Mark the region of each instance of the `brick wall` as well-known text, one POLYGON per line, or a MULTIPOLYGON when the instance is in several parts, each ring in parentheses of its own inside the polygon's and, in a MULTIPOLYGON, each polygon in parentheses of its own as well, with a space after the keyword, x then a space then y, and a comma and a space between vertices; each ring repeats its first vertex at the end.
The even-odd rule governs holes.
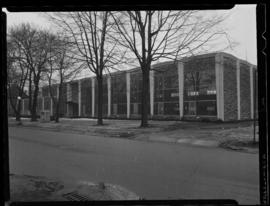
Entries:
POLYGON ((251 119, 251 114, 250 109, 251 111, 250 105, 251 107, 250 90, 250 69, 248 65, 240 63, 240 109, 241 113, 240 114, 240 119, 242 120, 247 119, 251 119))
POLYGON ((223 69, 224 73, 224 121, 237 120, 237 86, 236 67, 236 61, 230 58, 226 57, 224 57, 224 63, 223 61, 224 71, 223 69))

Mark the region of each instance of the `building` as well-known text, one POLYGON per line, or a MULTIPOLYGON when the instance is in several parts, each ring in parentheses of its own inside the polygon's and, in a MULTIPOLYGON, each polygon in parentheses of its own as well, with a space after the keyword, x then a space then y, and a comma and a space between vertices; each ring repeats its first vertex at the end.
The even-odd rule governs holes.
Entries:
MULTIPOLYGON (((21 89, 14 83, 15 84, 9 84, 7 88, 7 92, 8 96, 7 100, 8 104, 7 102, 8 109, 7 107, 8 113, 8 114, 14 116, 16 115, 14 109, 14 108, 18 109, 18 99, 20 92, 21 89)), ((28 97, 27 93, 24 91, 23 91, 20 97, 22 100, 21 108, 27 108, 28 110, 28 106, 26 105, 22 105, 24 104, 23 99, 27 99, 28 97)))
MULTIPOLYGON (((219 120, 223 121, 246 120, 254 119, 257 102, 256 82, 257 76, 257 67, 245 61, 226 53, 213 53, 184 58, 179 61, 166 62, 153 65, 150 74, 149 115, 150 119, 200 120, 219 120)), ((103 88, 103 112, 104 118, 120 118, 135 119, 140 117, 141 109, 140 105, 141 101, 142 77, 140 68, 135 68, 130 70, 112 73, 108 75, 104 75, 103 88)), ((61 106, 61 116, 70 117, 97 117, 97 82, 94 77, 64 83, 63 102, 61 106)), ((46 110, 50 110, 53 116, 54 107, 48 91, 48 87, 42 87, 42 94, 39 98, 37 111, 46 110)), ((57 85, 54 85, 54 90, 53 95, 57 97, 57 85)), ((27 106, 23 110, 23 114, 27 114, 27 106)), ((23 100, 23 105, 27 105, 27 100, 23 100)))

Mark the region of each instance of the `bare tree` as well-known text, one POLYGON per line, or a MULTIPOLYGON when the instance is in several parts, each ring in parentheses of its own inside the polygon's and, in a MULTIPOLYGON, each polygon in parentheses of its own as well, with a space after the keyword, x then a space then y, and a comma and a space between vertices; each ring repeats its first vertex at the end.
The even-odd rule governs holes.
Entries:
POLYGON ((136 59, 137 59, 142 71, 142 96, 141 109, 142 113, 141 118, 141 127, 148 127, 148 112, 147 101, 149 93, 149 75, 151 68, 151 64, 155 61, 161 61, 164 59, 169 59, 176 60, 182 56, 190 54, 192 55, 204 50, 207 50, 207 46, 222 35, 226 35, 223 29, 217 29, 217 27, 224 19, 224 17, 216 16, 208 17, 204 17, 200 11, 126 11, 122 12, 112 12, 112 15, 115 22, 114 30, 115 32, 112 37, 122 46, 129 49, 136 59))
POLYGON ((25 59, 23 58, 21 45, 13 39, 12 33, 8 35, 7 48, 7 60, 8 82, 8 91, 9 101, 12 108, 16 116, 16 120, 20 122, 21 112, 21 98, 22 98, 24 94, 25 84, 28 76, 29 70, 29 69, 26 64, 25 59))
POLYGON ((103 74, 110 71, 116 64, 120 62, 121 58, 120 53, 117 49, 117 42, 113 42, 108 39, 108 35, 111 29, 112 29, 113 21, 110 20, 110 13, 106 11, 104 12, 98 12, 95 11, 91 12, 81 12, 59 13, 50 15, 50 19, 55 23, 62 28, 65 33, 72 39, 74 44, 76 47, 76 55, 74 58, 81 61, 88 67, 91 72, 95 74, 97 80, 98 90, 98 102, 97 100, 98 117, 97 124, 102 126, 103 122, 102 113, 103 98, 102 100, 103 92, 103 74))
POLYGON ((67 37, 62 34, 51 36, 49 43, 49 54, 47 70, 46 75, 48 83, 50 96, 51 96, 53 104, 55 107, 54 118, 55 122, 59 122, 60 112, 60 106, 62 103, 63 86, 66 81, 75 78, 77 74, 81 71, 81 65, 79 65, 74 57, 74 54, 70 53, 70 50, 72 50, 72 43, 69 42, 67 37), (53 88, 58 87, 58 93, 56 98, 53 93, 53 88))
POLYGON ((43 74, 44 74, 46 63, 48 59, 48 40, 51 34, 45 30, 41 30, 34 28, 28 24, 22 24, 11 29, 11 31, 15 41, 21 46, 22 52, 28 68, 29 68, 29 89, 31 106, 30 110, 31 114, 31 121, 37 121, 37 101, 39 90, 39 84, 43 74), (33 95, 32 92, 32 87, 33 89, 33 95))

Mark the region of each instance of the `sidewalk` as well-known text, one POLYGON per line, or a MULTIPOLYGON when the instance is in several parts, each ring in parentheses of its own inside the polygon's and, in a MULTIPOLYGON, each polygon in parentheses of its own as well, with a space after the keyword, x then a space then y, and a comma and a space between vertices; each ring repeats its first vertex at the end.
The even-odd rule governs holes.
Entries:
MULTIPOLYGON (((144 141, 149 141, 169 143, 174 143, 187 144, 195 146, 212 147, 218 147, 245 152, 258 153, 258 144, 252 144, 253 136, 253 122, 224 123, 206 122, 196 122, 174 121, 149 121, 150 127, 146 128, 139 128, 140 122, 139 120, 111 120, 105 119, 103 127, 96 125, 96 119, 91 119, 81 118, 75 119, 61 118, 59 123, 52 122, 30 122, 30 120, 26 118, 22 118, 22 125, 18 125, 14 118, 9 118, 9 126, 29 127, 60 132, 64 132, 82 134, 90 134, 96 136, 108 137, 123 138, 144 141)), ((258 140, 257 127, 256 134, 256 140, 258 140)))

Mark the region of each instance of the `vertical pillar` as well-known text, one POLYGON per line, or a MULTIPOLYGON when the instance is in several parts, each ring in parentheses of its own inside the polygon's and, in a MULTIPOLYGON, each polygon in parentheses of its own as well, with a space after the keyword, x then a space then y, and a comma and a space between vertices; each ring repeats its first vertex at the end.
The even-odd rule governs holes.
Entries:
POLYGON ((154 114, 154 72, 152 69, 150 72, 149 82, 150 84, 150 112, 151 118, 154 114))
POLYGON ((237 73, 236 71, 237 77, 237 106, 238 116, 238 120, 242 119, 241 118, 241 104, 240 100, 241 102, 240 97, 240 61, 238 58, 237 63, 237 73))
MULTIPOLYGON (((71 88, 70 83, 67 83, 67 102, 70 102, 71 100, 71 88)), ((67 105, 67 116, 70 116, 70 112, 69 103, 67 105)))
POLYGON ((111 114, 111 77, 112 76, 108 75, 107 82, 108 97, 108 118, 111 114))
POLYGON ((79 80, 78 83, 78 115, 80 118, 81 114, 81 80, 79 80))
POLYGON ((251 112, 250 110, 251 114, 251 119, 255 118, 254 117, 254 70, 252 66, 250 66, 250 106, 251 112))
POLYGON ((127 72, 126 75, 126 85, 127 99, 127 118, 130 118, 130 72, 127 72))
POLYGON ((95 78, 92 78, 91 81, 92 85, 91 89, 92 87, 92 117, 96 116, 95 115, 95 78))
POLYGON ((216 96, 217 114, 217 118, 223 121, 224 121, 224 83, 223 66, 223 58, 222 54, 216 54, 215 59, 215 69, 216 87, 216 96))
POLYGON ((178 78, 179 100, 179 111, 180 119, 182 119, 184 115, 184 98, 183 100, 184 96, 184 66, 183 62, 179 61, 177 66, 178 70, 178 78))

